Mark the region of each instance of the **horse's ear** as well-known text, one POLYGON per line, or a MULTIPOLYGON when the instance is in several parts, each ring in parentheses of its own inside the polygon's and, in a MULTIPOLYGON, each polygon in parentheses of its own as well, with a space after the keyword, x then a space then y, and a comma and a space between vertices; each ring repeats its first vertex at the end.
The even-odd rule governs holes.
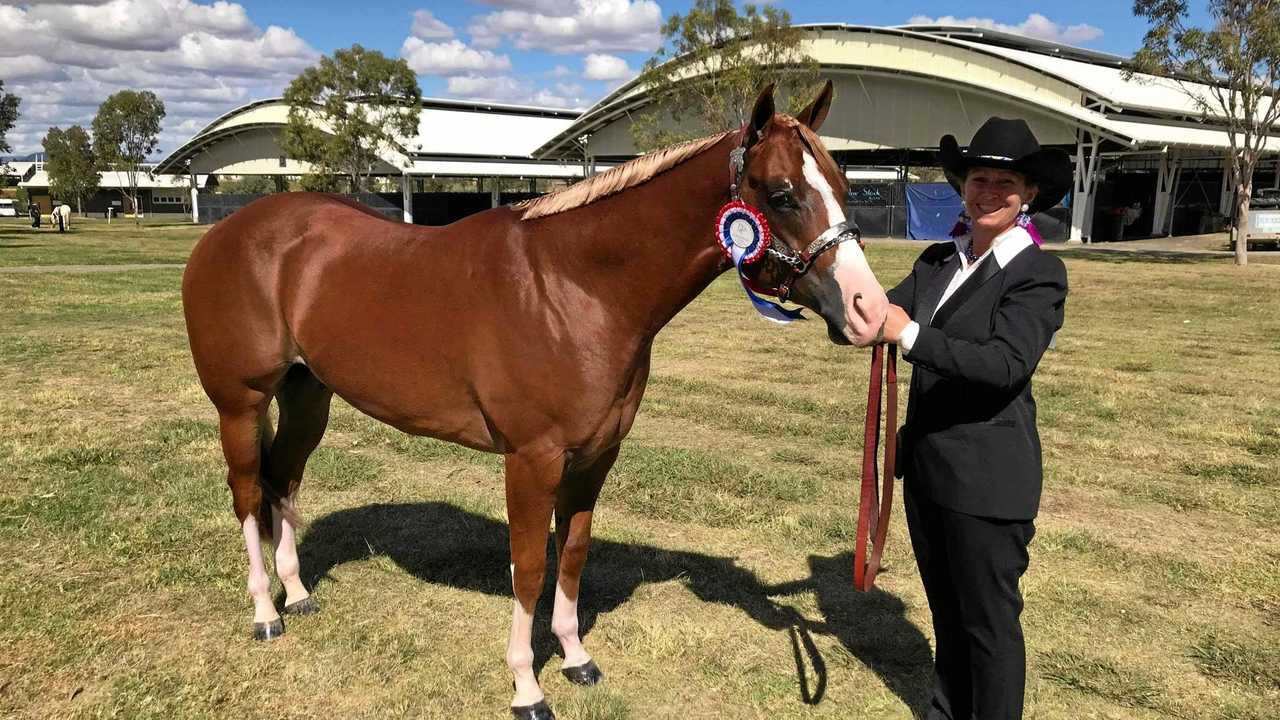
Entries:
POLYGON ((761 92, 756 101, 750 118, 749 139, 749 145, 758 141, 763 130, 770 121, 775 113, 775 107, 773 95, 775 84, 770 82, 761 92))
POLYGON ((828 79, 823 88, 815 99, 798 115, 797 120, 816 132, 824 122, 829 112, 833 94, 833 83, 828 79))

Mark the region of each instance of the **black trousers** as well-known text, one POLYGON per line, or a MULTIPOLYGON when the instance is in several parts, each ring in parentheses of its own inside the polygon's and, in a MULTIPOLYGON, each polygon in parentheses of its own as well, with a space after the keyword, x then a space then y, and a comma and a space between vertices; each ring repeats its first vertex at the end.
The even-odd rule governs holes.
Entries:
POLYGON ((929 602, 935 634, 935 684, 926 720, 1006 720, 1022 718, 1025 682, 1025 649, 1020 617, 1023 605, 1018 582, 1028 566, 1028 546, 1035 532, 1032 520, 1010 521, 969 515, 944 508, 912 491, 912 483, 907 480, 904 505, 913 549, 929 602))

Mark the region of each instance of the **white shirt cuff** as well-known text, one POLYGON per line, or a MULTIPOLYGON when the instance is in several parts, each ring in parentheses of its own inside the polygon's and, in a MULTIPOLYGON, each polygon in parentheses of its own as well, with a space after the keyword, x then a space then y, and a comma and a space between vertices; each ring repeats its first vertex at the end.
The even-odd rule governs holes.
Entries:
POLYGON ((916 321, 911 321, 906 325, 901 333, 898 344, 904 354, 909 353, 913 346, 920 330, 920 326, 916 321))

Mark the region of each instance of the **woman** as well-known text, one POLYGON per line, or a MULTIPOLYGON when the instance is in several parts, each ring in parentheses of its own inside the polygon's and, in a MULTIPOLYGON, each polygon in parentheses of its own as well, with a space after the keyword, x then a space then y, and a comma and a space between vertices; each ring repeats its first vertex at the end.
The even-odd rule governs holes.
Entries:
POLYGON ((905 507, 913 548, 929 602, 935 634, 935 686, 927 719, 988 720, 1022 717, 1026 654, 1019 617, 1023 606, 1017 583, 1025 571, 1041 492, 1042 466, 1030 378, 1054 334, 1062 325, 1067 285, 1065 266, 1058 258, 1041 250, 1029 216, 1058 204, 1071 184, 1071 165, 1064 152, 1042 149, 1024 121, 992 118, 980 128, 964 152, 950 135, 941 138, 939 158, 949 180, 963 197, 965 211, 951 241, 926 248, 905 280, 887 294, 892 304, 885 330, 885 341, 897 343, 914 366, 906 423, 901 432, 899 466, 905 479, 905 507))

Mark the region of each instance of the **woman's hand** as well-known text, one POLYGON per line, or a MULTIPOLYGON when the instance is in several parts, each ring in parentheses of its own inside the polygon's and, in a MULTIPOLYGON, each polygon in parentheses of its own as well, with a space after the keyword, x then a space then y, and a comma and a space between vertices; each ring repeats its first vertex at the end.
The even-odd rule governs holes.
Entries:
POLYGON ((911 319, 906 313, 904 309, 896 305, 890 304, 888 310, 887 318, 885 323, 883 338, 885 342, 896 344, 900 342, 902 332, 911 321, 911 319))

